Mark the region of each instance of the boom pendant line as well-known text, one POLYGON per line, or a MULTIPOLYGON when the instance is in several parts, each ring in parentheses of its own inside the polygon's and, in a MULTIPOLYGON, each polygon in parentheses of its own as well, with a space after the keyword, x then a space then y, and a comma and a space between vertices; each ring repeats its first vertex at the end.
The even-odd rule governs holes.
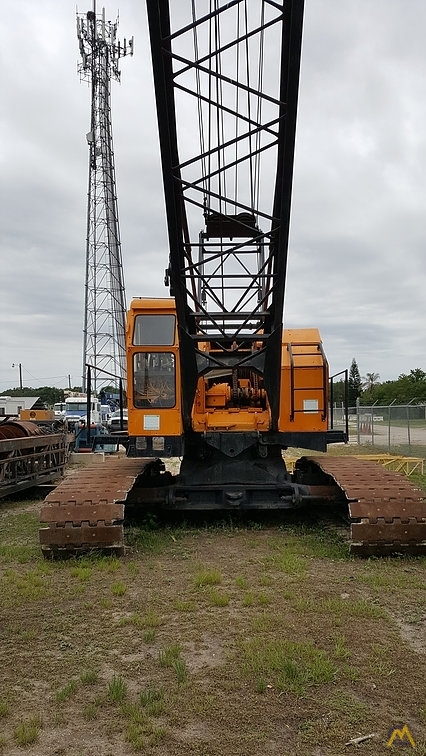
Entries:
POLYGON ((91 84, 91 121, 87 139, 89 150, 89 171, 87 217, 85 294, 84 317, 82 383, 85 391, 86 364, 95 366, 92 389, 96 392, 97 384, 102 378, 98 371, 103 370, 124 381, 126 376, 125 341, 125 326, 126 308, 117 201, 110 97, 111 77, 120 82, 119 59, 133 52, 133 39, 122 44, 116 40, 118 23, 105 22, 105 9, 97 16, 95 7, 85 15, 77 15, 77 32, 81 57, 79 71, 81 79, 91 84))

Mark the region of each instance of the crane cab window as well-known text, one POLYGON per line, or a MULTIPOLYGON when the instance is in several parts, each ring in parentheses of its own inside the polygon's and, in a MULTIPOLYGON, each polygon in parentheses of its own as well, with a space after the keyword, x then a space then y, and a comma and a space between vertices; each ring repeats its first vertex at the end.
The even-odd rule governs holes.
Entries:
POLYGON ((133 360, 133 386, 134 406, 138 408, 170 408, 175 406, 176 402, 175 375, 175 357, 173 353, 167 352, 146 352, 135 354, 133 360))
POLYGON ((175 338, 175 315, 169 314, 164 314, 152 315, 142 314, 136 316, 135 321, 133 340, 133 344, 137 346, 173 346, 175 338))

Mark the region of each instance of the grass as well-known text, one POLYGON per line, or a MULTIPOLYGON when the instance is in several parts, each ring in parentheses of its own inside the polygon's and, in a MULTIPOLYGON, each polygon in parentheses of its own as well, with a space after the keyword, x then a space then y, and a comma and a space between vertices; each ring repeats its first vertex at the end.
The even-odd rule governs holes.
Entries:
POLYGON ((331 695, 327 700, 327 708, 329 707, 332 712, 340 718, 344 718, 350 725, 361 725, 366 721, 370 714, 370 710, 367 704, 361 701, 352 694, 340 691, 331 695))
POLYGON ((416 571, 417 562, 413 562, 410 569, 408 562, 401 571, 401 565, 394 559, 385 559, 381 560, 372 560, 368 562, 364 570, 360 575, 360 580, 364 583, 378 590, 388 590, 392 591, 410 589, 417 589, 420 591, 426 591, 426 583, 423 576, 416 571))
POLYGON ((127 720, 127 724, 125 732, 126 741, 130 743, 133 751, 142 752, 153 746, 165 737, 167 730, 151 721, 150 716, 158 716, 162 713, 164 709, 159 710, 159 705, 163 699, 162 693, 156 690, 157 695, 154 694, 154 689, 150 689, 149 700, 144 700, 141 694, 139 702, 133 702, 122 707, 122 710, 127 720), (154 702, 157 706, 156 710, 153 706, 154 702))
POLYGON ((144 727, 140 723, 134 722, 130 722, 127 728, 126 736, 126 740, 130 743, 134 751, 138 752, 145 751, 147 746, 146 735, 144 727))
POLYGON ((35 602, 46 596, 48 592, 48 581, 43 573, 36 566, 32 568, 19 570, 13 569, 6 570, 0 578, 0 590, 2 594, 2 599, 4 603, 18 605, 31 602, 35 602))
POLYGON ((89 669, 81 674, 80 679, 82 685, 84 686, 95 685, 99 680, 99 672, 93 669, 89 669))
POLYGON ((190 600, 180 599, 176 599, 173 605, 175 610, 181 612, 191 612, 195 611, 195 606, 194 602, 190 600))
POLYGON ((306 559, 298 554, 293 553, 289 550, 286 549, 265 559, 265 566, 270 567, 286 574, 294 576, 302 579, 306 577, 307 568, 306 559))
POLYGON ((415 722, 416 752, 422 753, 426 729, 424 659, 416 647, 425 648, 426 558, 356 560, 348 556, 346 542, 316 517, 266 515, 205 520, 187 518, 178 525, 163 527, 152 521, 126 531, 129 549, 123 560, 96 554, 60 562, 44 562, 37 549, 37 513, 20 512, 20 507, 3 502, 0 514, 0 642, 2 650, 2 678, 0 682, 1 754, 27 748, 29 753, 46 750, 46 743, 57 743, 59 731, 68 739, 71 723, 74 732, 73 753, 84 754, 89 731, 93 753, 113 748, 118 753, 179 753, 183 756, 210 756, 284 753, 341 755, 352 736, 369 732, 378 732, 377 741, 361 745, 365 754, 385 751, 387 729, 399 721, 415 722))
POLYGON ((167 549, 176 537, 173 532, 166 529, 161 529, 157 528, 155 522, 149 527, 143 527, 131 526, 126 529, 126 541, 130 548, 133 554, 141 553, 145 555, 159 555, 167 549))
POLYGON ((235 585, 239 588, 246 591, 249 585, 247 578, 244 576, 238 575, 235 579, 235 585))
POLYGON ((96 719, 98 715, 98 707, 96 703, 92 702, 90 702, 83 707, 83 718, 88 721, 92 721, 96 719))
POLYGON ((175 661, 179 658, 181 651, 180 645, 176 643, 167 646, 159 651, 158 657, 160 666, 165 667, 173 667, 175 661))
POLYGON ((334 639, 333 658, 336 659, 347 659, 350 657, 351 653, 344 635, 339 635, 334 639))
POLYGON ((213 606, 219 607, 223 607, 228 606, 229 602, 230 602, 230 598, 227 594, 221 593, 218 591, 213 589, 209 591, 208 597, 209 603, 213 606))
POLYGON ((114 596, 124 596, 127 590, 127 586, 121 581, 112 584, 111 587, 111 591, 114 596))
POLYGON ((203 569, 197 572, 194 580, 196 588, 201 588, 218 585, 222 583, 222 577, 221 573, 218 569, 212 568, 214 569, 203 569))
POLYGON ((135 612, 128 616, 121 618, 119 622, 120 626, 130 624, 138 628, 143 628, 156 629, 161 625, 163 621, 159 614, 153 609, 148 609, 142 614, 135 612))
POLYGON ((172 666, 179 684, 186 682, 188 676, 188 672, 185 660, 179 657, 173 661, 172 666))
POLYGON ((295 604, 296 610, 301 613, 308 612, 315 614, 321 613, 332 614, 342 618, 346 617, 378 619, 383 618, 386 614, 382 607, 371 602, 364 598, 354 600, 338 598, 337 597, 318 599, 313 597, 297 598, 295 604))
POLYGON ((147 609, 145 613, 141 616, 141 627, 153 628, 157 628, 161 625, 163 621, 161 617, 156 610, 152 609, 147 609))
POLYGON ((243 607, 260 606, 265 606, 271 603, 271 599, 269 595, 268 595, 262 591, 258 592, 248 591, 244 596, 242 602, 243 607))
POLYGON ((82 582, 88 581, 92 574, 92 567, 82 564, 76 566, 71 568, 70 571, 71 576, 76 578, 82 582))
POLYGON ((164 688, 159 688, 152 686, 154 687, 148 687, 140 693, 139 700, 140 704, 143 708, 147 715, 154 717, 159 717, 164 713, 166 706, 166 696, 164 688))
POLYGON ((277 553, 272 556, 279 568, 290 574, 302 574, 306 563, 306 558, 330 559, 334 561, 346 561, 350 559, 348 544, 342 536, 331 527, 326 527, 315 519, 310 521, 281 527, 282 537, 273 539, 273 547, 277 553))
POLYGON ((142 752, 160 742, 166 736, 166 730, 162 727, 154 727, 151 725, 144 725, 140 723, 131 721, 128 725, 126 735, 126 739, 131 745, 133 750, 137 752, 142 752))
POLYGON ((14 738, 18 746, 25 747, 32 745, 38 740, 40 730, 42 726, 42 719, 40 715, 34 715, 32 717, 20 720, 14 729, 14 738))
MULTIPOLYGON (((421 488, 426 491, 426 474, 422 474, 415 472, 410 476, 410 480, 421 488)), ((425 454, 421 456, 426 456, 426 451, 425 449, 425 454)))
POLYGON ((108 685, 108 696, 109 700, 113 703, 122 703, 125 699, 127 695, 127 685, 121 676, 115 676, 114 676, 108 685))
POLYGON ((57 702, 62 702, 66 701, 75 695, 78 689, 78 684, 76 680, 71 680, 59 690, 57 692, 55 698, 57 702))
POLYGON ((270 684, 281 692, 290 691, 298 695, 303 695, 309 687, 333 681, 338 673, 333 661, 325 652, 315 647, 313 643, 307 643, 289 641, 282 639, 276 639, 266 642, 262 639, 257 638, 243 644, 242 651, 242 670, 253 680, 257 690, 267 679, 270 684))

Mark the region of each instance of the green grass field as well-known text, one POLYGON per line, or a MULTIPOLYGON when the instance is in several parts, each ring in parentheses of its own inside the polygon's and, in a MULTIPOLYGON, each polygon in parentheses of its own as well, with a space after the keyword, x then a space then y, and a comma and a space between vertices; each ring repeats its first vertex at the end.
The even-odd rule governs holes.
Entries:
MULTIPOLYGON (((127 553, 123 559, 95 555, 56 563, 44 561, 37 545, 39 498, 0 504, 0 641, 2 652, 0 684, 0 752, 7 756, 26 753, 31 756, 127 756, 138 753, 166 756, 240 756, 265 755, 339 756, 356 748, 346 742, 374 734, 358 746, 365 755, 398 752, 398 743, 387 746, 392 729, 407 726, 419 754, 426 754, 426 558, 352 559, 345 539, 330 521, 309 517, 214 518, 165 524, 133 524, 126 529, 127 553)), ((426 488, 426 475, 415 480, 426 488)))

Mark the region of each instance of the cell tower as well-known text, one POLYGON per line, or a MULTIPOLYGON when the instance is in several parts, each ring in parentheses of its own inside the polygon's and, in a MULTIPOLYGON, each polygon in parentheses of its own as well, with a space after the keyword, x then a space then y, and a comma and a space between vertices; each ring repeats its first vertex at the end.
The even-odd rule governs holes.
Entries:
POLYGON ((116 41, 118 23, 105 22, 105 8, 100 15, 96 15, 96 0, 93 1, 93 10, 84 15, 77 14, 77 33, 82 61, 78 68, 81 79, 91 84, 91 123, 87 138, 89 149, 89 172, 87 218, 85 299, 83 342, 83 365, 82 378, 83 390, 86 390, 86 364, 94 365, 92 387, 96 393, 98 383, 115 382, 105 378, 106 373, 124 381, 126 376, 125 347, 125 292, 120 240, 113 146, 110 93, 111 89, 111 77, 120 82, 119 59, 133 52, 133 38, 122 44, 116 41))

